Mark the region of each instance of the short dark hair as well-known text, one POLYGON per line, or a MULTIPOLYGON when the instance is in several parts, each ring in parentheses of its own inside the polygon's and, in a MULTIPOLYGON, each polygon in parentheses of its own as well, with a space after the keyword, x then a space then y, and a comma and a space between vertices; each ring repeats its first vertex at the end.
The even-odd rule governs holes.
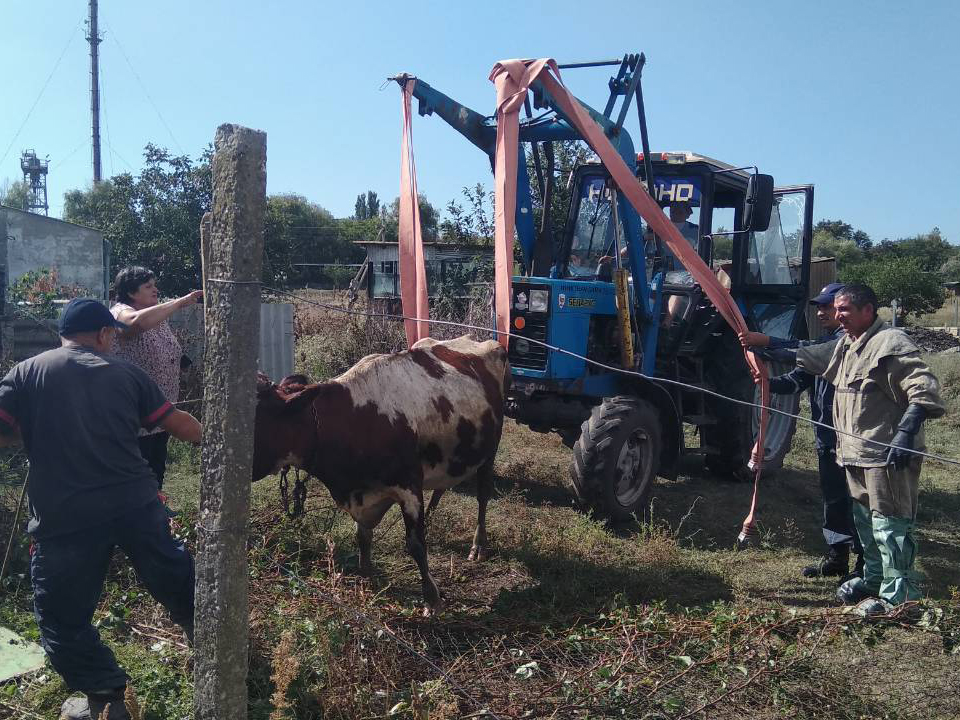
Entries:
POLYGON ((874 312, 874 316, 876 316, 879 308, 879 302, 875 291, 867 285, 858 283, 853 283, 846 285, 836 293, 837 297, 842 296, 848 298, 855 307, 861 309, 868 304, 872 305, 874 312))
POLYGON ((128 266, 119 271, 115 279, 114 286, 117 301, 123 303, 127 303, 131 300, 131 295, 137 291, 142 285, 157 277, 154 273, 146 267, 138 266, 128 266))

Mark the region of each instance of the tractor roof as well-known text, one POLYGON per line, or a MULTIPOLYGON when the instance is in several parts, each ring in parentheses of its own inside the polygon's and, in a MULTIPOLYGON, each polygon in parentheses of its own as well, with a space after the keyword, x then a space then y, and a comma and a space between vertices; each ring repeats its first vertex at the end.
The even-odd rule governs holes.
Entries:
MULTIPOLYGON (((717 170, 734 170, 735 166, 704 155, 689 151, 673 151, 659 153, 651 152, 651 160, 656 163, 663 163, 671 165, 680 165, 696 163, 703 163, 717 170)), ((738 176, 745 181, 749 178, 750 174, 745 170, 736 169, 732 174, 738 176)), ((643 153, 638 153, 638 164, 642 163, 643 153)))

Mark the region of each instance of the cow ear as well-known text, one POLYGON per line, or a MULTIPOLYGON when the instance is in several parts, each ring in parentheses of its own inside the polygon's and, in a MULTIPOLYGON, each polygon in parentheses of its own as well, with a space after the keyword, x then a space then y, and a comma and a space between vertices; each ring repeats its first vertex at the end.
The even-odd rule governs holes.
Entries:
POLYGON ((320 384, 314 384, 306 387, 285 397, 284 402, 284 412, 298 412, 307 407, 316 398, 323 386, 320 384))

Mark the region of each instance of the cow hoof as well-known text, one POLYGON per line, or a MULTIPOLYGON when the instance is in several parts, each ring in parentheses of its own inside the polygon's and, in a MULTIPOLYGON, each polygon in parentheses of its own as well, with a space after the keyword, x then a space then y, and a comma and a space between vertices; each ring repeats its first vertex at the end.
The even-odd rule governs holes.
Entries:
POLYGON ((476 545, 472 547, 467 559, 472 562, 482 562, 488 558, 488 552, 486 548, 480 547, 476 545))
POLYGON ((443 611, 444 607, 444 603, 443 599, 439 599, 434 605, 426 605, 423 610, 423 618, 429 618, 439 614, 443 611))

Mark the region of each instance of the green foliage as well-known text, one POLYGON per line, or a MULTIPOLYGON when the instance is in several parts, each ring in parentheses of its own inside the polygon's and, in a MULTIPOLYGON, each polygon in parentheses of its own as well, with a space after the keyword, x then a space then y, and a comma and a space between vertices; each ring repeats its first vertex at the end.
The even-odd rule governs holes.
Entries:
POLYGON ((713 260, 731 260, 733 256, 733 245, 734 235, 724 235, 720 234, 728 231, 722 226, 715 231, 713 238, 713 260))
POLYGON ((860 249, 869 249, 873 244, 871 239, 867 233, 859 229, 855 230, 853 226, 840 220, 820 220, 814 227, 814 234, 819 233, 831 236, 839 241, 848 242, 860 249))
POLYGON ((915 258, 880 257, 841 269, 840 277, 843 282, 857 282, 866 284, 874 289, 882 306, 888 306, 894 298, 900 302, 901 316, 920 315, 934 311, 940 308, 944 300, 944 291, 937 276, 924 271, 919 260, 915 258))
POLYGON ((466 202, 466 208, 455 200, 451 200, 446 207, 447 217, 441 224, 442 240, 462 245, 492 245, 494 235, 493 204, 493 191, 487 191, 480 182, 473 187, 464 187, 461 192, 466 202))
POLYGON ((885 240, 875 247, 874 252, 884 256, 906 259, 914 259, 918 261, 922 270, 926 272, 938 272, 947 261, 957 256, 958 249, 943 238, 938 227, 934 227, 930 232, 894 241, 885 240))
POLYGON ((78 285, 60 284, 58 269, 39 268, 27 272, 20 276, 8 289, 8 298, 11 303, 28 306, 30 313, 43 319, 55 319, 58 315, 57 300, 67 300, 91 295, 87 290, 78 285))
POLYGON ((144 150, 145 167, 137 178, 125 172, 86 190, 67 191, 64 200, 64 219, 101 230, 112 245, 112 273, 130 264, 144 265, 157 273, 158 283, 165 294, 180 295, 198 287, 200 283, 200 248, 199 227, 203 214, 210 209, 212 200, 211 149, 207 149, 196 162, 185 156, 178 156, 150 143, 144 150))
MULTIPOLYGON (((422 239, 426 241, 436 241, 439 236, 439 227, 440 217, 439 212, 428 200, 425 195, 419 193, 418 198, 422 239)), ((381 212, 381 219, 383 227, 383 239, 389 242, 398 242, 399 196, 391 203, 390 210, 381 212)))
POLYGON ((22 209, 29 192, 28 186, 22 181, 15 181, 11 183, 5 181, 0 188, 0 205, 4 205, 18 209, 22 209))
POLYGON ((369 190, 364 194, 358 195, 355 205, 354 219, 359 220, 364 220, 379 218, 381 207, 378 195, 375 191, 369 190))
POLYGON ((296 273, 293 263, 359 263, 364 257, 363 250, 352 243, 356 240, 368 239, 372 223, 377 221, 337 220, 327 210, 299 195, 293 194, 268 196, 264 235, 264 259, 263 278, 265 282, 284 286, 296 273), (356 232, 358 223, 363 225, 364 232, 356 232))
POLYGON ((960 255, 954 255, 941 266, 938 274, 943 282, 955 282, 960 281, 960 255))
MULTIPOLYGON (((550 228, 554 242, 559 242, 564 233, 569 205, 575 190, 568 181, 572 172, 592 156, 592 152, 586 144, 580 141, 561 141, 553 143, 555 156, 553 182, 553 188, 550 205, 550 228)), ((527 158, 527 168, 531 183, 532 200, 535 222, 535 227, 539 230, 542 224, 544 200, 537 178, 537 170, 533 153, 528 153, 527 158)), ((540 153, 540 161, 541 171, 546 179, 548 165, 545 153, 540 153)))
POLYGON ((853 240, 840 238, 823 230, 816 230, 813 236, 812 243, 812 256, 817 257, 832 257, 836 258, 838 268, 842 269, 861 262, 864 258, 864 251, 853 240))

